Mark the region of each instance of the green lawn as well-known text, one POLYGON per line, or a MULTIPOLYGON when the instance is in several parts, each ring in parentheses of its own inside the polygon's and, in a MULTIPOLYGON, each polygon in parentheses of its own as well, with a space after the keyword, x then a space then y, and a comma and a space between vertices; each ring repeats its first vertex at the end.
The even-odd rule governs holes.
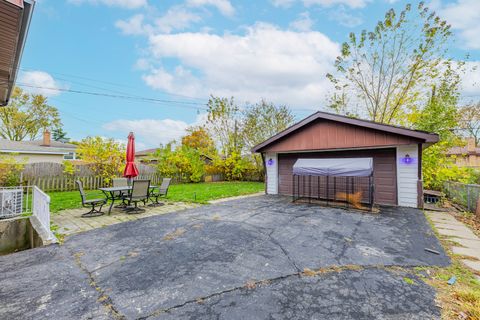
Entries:
MULTIPOLYGON (((168 192, 167 200, 174 201, 205 203, 211 200, 254 193, 259 192, 264 190, 264 182, 216 182, 214 183, 201 183, 179 184, 171 185, 168 192)), ((71 191, 67 192, 50 192, 51 202, 50 209, 52 213, 67 209, 77 208, 81 207, 80 195, 78 191, 71 191)), ((104 198, 102 191, 86 191, 88 199, 97 198, 104 198)))

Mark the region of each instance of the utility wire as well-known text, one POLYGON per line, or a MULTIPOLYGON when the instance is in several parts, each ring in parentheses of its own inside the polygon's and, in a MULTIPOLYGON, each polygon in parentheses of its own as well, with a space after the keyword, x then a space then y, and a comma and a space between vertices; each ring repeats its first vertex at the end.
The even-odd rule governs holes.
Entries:
POLYGON ((176 104, 180 107, 195 109, 199 109, 208 110, 204 104, 194 102, 173 100, 161 99, 152 98, 137 96, 122 95, 118 94, 113 94, 98 92, 87 91, 62 88, 57 88, 31 85, 23 83, 17 83, 18 86, 24 87, 48 90, 81 94, 97 96, 101 96, 129 100, 136 100, 155 103, 163 103, 176 104))

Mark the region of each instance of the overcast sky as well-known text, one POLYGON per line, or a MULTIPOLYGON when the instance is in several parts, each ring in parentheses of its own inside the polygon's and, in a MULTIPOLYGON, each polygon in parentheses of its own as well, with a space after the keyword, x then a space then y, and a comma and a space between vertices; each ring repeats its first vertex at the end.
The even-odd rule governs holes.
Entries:
MULTIPOLYGON (((401 9, 407 1, 383 0, 278 0, 263 1, 195 0, 174 1, 158 0, 38 0, 22 61, 18 83, 36 87, 65 89, 83 92, 79 93, 24 87, 49 96, 51 104, 59 108, 65 128, 71 138, 80 139, 88 135, 99 135, 124 141, 130 130, 137 134, 137 149, 156 146, 181 136, 189 125, 201 123, 208 95, 233 96, 240 102, 256 102, 263 98, 275 103, 289 105, 299 120, 314 111, 323 109, 330 84, 324 75, 331 71, 341 43, 347 39, 349 33, 372 28, 390 7, 401 9)), ((450 49, 453 59, 462 59, 469 55, 469 66, 480 65, 480 0, 435 0, 427 3, 452 25, 455 35, 450 49)), ((480 98, 480 70, 465 76, 462 102, 480 98)))

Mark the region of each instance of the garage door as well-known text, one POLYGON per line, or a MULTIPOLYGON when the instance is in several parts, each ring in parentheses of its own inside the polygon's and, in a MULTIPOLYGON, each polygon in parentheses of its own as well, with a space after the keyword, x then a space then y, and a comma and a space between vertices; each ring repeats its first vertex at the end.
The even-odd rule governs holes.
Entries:
POLYGON ((379 204, 393 205, 397 204, 396 160, 396 149, 378 149, 374 150, 345 151, 333 152, 305 153, 278 154, 279 176, 279 193, 285 195, 292 195, 292 169, 293 165, 298 158, 342 158, 369 157, 373 157, 375 192, 375 202, 379 204))

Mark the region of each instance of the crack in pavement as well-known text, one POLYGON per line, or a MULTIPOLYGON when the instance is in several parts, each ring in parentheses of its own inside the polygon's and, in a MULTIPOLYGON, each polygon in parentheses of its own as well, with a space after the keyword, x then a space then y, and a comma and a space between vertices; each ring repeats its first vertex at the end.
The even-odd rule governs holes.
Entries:
POLYGON ((257 286, 268 286, 275 282, 277 282, 294 277, 314 277, 321 276, 332 273, 338 273, 349 270, 359 271, 373 269, 384 270, 391 272, 402 270, 405 271, 418 267, 423 267, 418 265, 405 266, 391 265, 347 265, 343 266, 331 265, 333 266, 324 267, 314 270, 312 273, 301 271, 290 274, 272 278, 254 281, 250 281, 243 285, 213 293, 208 295, 185 301, 179 304, 169 307, 159 309, 145 316, 136 318, 136 320, 146 320, 153 317, 156 317, 174 310, 180 309, 194 303, 201 303, 205 300, 220 296, 224 294, 242 290, 253 290, 257 288, 257 286))
MULTIPOLYGON (((276 230, 276 228, 267 228, 261 227, 245 222, 246 218, 245 220, 239 221, 229 221, 223 220, 222 222, 226 223, 239 224, 244 224, 251 227, 255 229, 255 231, 263 235, 267 236, 270 240, 270 242, 277 246, 282 252, 293 267, 293 268, 299 272, 303 271, 297 266, 297 265, 293 259, 290 256, 288 252, 272 235, 276 230), (263 230, 270 230, 270 233, 263 232, 263 230)), ((211 221, 211 220, 199 218, 194 219, 196 220, 203 221, 211 221)))
MULTIPOLYGON (((225 290, 213 293, 209 295, 186 301, 180 304, 170 307, 158 310, 146 316, 137 318, 136 320, 145 320, 152 317, 157 316, 164 313, 167 313, 173 310, 178 309, 193 303, 198 303, 200 301, 223 295, 223 294, 232 292, 244 289, 246 289, 246 285, 242 285, 244 286, 235 287, 225 290)), ((266 285, 270 283, 292 277, 298 277, 303 273, 299 272, 291 274, 274 278, 255 281, 248 282, 249 284, 254 286, 261 285, 266 285)))
POLYGON ((82 264, 80 259, 83 254, 83 252, 72 253, 68 248, 67 250, 70 254, 74 260, 75 264, 80 270, 86 274, 89 280, 89 285, 99 293, 99 296, 96 302, 100 302, 103 307, 105 307, 108 312, 114 319, 119 320, 123 320, 128 319, 123 315, 116 309, 110 296, 108 296, 104 290, 96 284, 95 279, 92 273, 82 264))

